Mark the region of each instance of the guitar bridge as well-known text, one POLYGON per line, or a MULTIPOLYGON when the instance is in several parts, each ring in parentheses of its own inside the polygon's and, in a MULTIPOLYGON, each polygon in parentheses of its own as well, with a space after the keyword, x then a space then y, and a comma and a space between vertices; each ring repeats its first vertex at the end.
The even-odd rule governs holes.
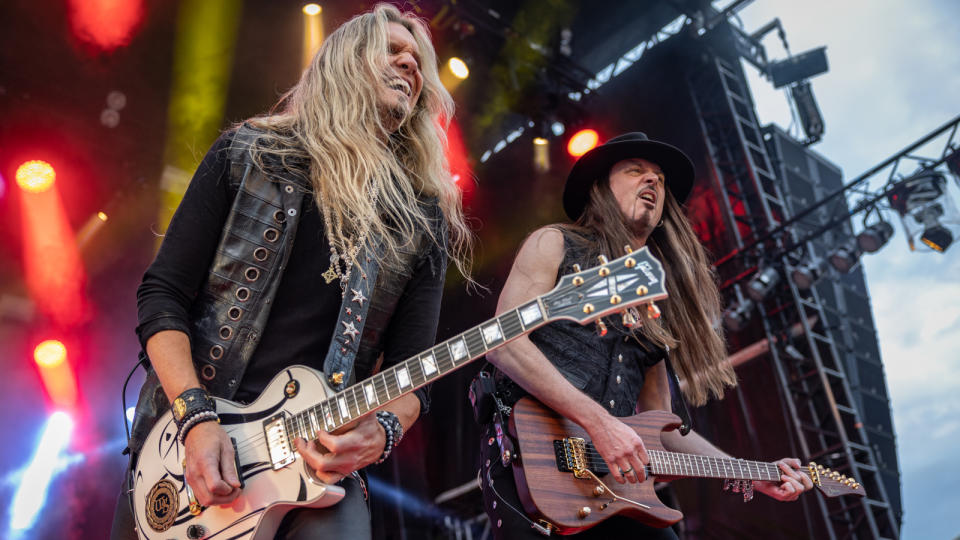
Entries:
POLYGON ((275 470, 282 468, 296 460, 295 452, 285 426, 284 415, 281 413, 264 420, 263 425, 264 433, 271 462, 272 468, 275 470))
POLYGON ((580 437, 572 437, 553 441, 557 467, 560 472, 572 472, 578 478, 590 478, 586 471, 588 469, 598 475, 605 475, 610 472, 602 460, 591 462, 587 455, 597 453, 592 444, 580 437))

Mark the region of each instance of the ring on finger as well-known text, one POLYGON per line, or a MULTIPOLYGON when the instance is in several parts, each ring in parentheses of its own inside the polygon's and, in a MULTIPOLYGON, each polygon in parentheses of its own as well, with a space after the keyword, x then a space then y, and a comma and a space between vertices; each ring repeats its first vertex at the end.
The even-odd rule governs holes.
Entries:
POLYGON ((621 469, 621 474, 624 475, 629 474, 627 473, 633 472, 633 467, 631 466, 627 469, 621 469))

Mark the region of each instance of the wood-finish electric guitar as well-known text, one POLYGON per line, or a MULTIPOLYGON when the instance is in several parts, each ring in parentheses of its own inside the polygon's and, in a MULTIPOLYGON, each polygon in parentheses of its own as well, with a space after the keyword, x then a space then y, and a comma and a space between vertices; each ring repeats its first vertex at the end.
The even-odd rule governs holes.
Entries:
POLYGON ((292 444, 295 438, 315 439, 319 431, 333 432, 428 383, 434 381, 494 349, 549 322, 562 319, 575 320, 582 324, 616 312, 624 312, 625 320, 635 320, 634 308, 642 304, 655 311, 654 301, 666 297, 661 264, 643 248, 608 263, 604 258, 598 267, 564 276, 553 290, 339 392, 332 391, 323 374, 305 366, 290 367, 276 376, 253 403, 243 405, 222 399, 216 399, 221 424, 234 443, 243 490, 230 506, 200 507, 185 481, 183 470, 184 448, 177 441, 177 427, 169 411, 161 417, 147 437, 133 470, 133 488, 130 496, 140 539, 201 538, 232 539, 271 539, 285 513, 293 508, 324 507, 335 504, 345 495, 341 486, 324 484, 302 460, 292 444))
MULTIPOLYGON (((613 480, 606 465, 582 428, 528 396, 516 402, 510 417, 509 428, 518 441, 518 458, 513 459, 513 470, 520 498, 527 512, 544 526, 560 534, 571 534, 591 527, 619 513, 655 527, 666 527, 682 519, 682 513, 662 504, 655 493, 654 482, 659 478, 689 477, 725 479, 744 486, 748 480, 780 482, 780 471, 775 463, 703 456, 665 451, 660 439, 662 431, 676 429, 681 422, 678 416, 665 411, 649 411, 620 419, 638 433, 643 441, 650 459, 644 482, 619 484, 613 480)), ((865 495, 863 487, 857 481, 811 463, 801 469, 826 496, 865 495)))

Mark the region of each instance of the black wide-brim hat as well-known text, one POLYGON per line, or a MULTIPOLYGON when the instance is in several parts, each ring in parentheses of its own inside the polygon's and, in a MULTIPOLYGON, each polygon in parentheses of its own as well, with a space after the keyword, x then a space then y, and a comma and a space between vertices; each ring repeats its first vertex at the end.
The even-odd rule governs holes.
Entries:
POLYGON ((618 162, 630 158, 642 158, 658 165, 664 173, 666 186, 680 204, 685 202, 692 188, 695 175, 693 163, 687 155, 679 149, 669 144, 649 139, 643 132, 629 132, 613 138, 583 155, 574 165, 568 176, 563 193, 563 208, 570 219, 576 221, 583 213, 589 200, 590 190, 596 181, 609 174, 611 167, 618 162))

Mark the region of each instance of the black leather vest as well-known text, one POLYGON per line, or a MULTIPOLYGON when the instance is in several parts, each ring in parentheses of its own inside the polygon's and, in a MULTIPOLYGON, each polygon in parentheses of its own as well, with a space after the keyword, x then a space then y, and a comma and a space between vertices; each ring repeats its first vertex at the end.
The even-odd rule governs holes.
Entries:
MULTIPOLYGON (((295 175, 280 173, 266 175, 253 163, 249 150, 260 132, 245 124, 237 130, 229 151, 231 185, 237 192, 206 281, 192 307, 190 319, 193 361, 202 385, 214 396, 230 399, 235 393, 268 319, 272 303, 295 238, 306 187, 295 175)), ((342 383, 330 385, 339 391, 359 377, 366 377, 379 368, 383 334, 408 281, 421 258, 432 252, 430 236, 422 232, 400 248, 399 264, 384 264, 379 243, 372 238, 359 255, 359 263, 352 273, 347 291, 339 310, 337 328, 353 325, 361 339, 342 332, 334 332, 323 364, 326 375, 342 373, 342 383)), ((169 403, 154 371, 148 364, 146 381, 141 389, 129 445, 131 451, 137 452, 158 417, 169 408, 169 403)), ((446 239, 446 224, 435 199, 421 201, 423 209, 431 219, 436 237, 446 239)), ((429 262, 434 271, 445 271, 445 259, 429 262)))

